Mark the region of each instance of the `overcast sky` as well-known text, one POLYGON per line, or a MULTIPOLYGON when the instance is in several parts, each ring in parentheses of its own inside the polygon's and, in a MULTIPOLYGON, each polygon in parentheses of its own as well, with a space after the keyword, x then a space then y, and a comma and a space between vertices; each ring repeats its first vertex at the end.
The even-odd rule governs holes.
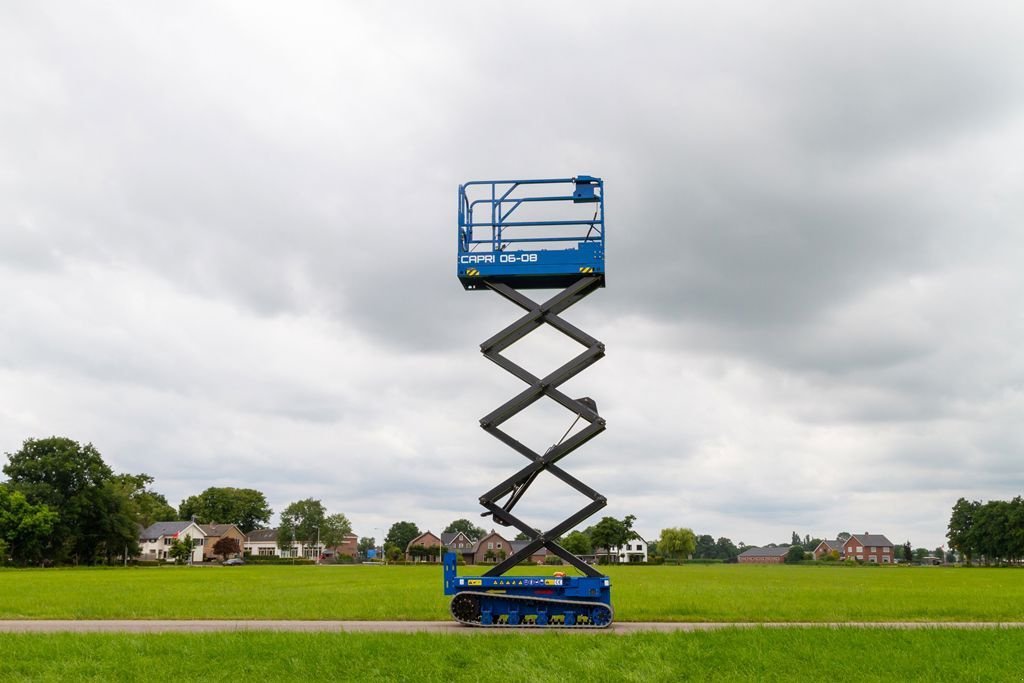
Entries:
MULTIPOLYGON (((4 3, 0 20, 0 452, 14 452, 26 438, 59 435, 94 444, 117 471, 148 473, 173 504, 212 485, 263 490, 275 511, 310 495, 350 517, 358 534, 373 537, 401 518, 435 531, 456 517, 478 518, 478 496, 526 462, 477 427, 477 420, 523 386, 479 355, 478 343, 518 316, 520 310, 489 292, 465 292, 455 278, 456 187, 469 179, 598 175, 606 180, 608 285, 566 315, 608 345, 607 357, 567 385, 567 394, 595 398, 609 430, 563 461, 564 467, 609 497, 605 515, 637 515, 637 530, 650 539, 670 525, 754 544, 789 541, 790 531, 831 538, 839 531, 885 533, 893 542, 936 547, 957 498, 1004 499, 1024 493, 1024 11, 1014 3, 814 3, 343 3, 238 3, 4 3)), ((581 506, 583 499, 547 481, 521 504, 524 518, 550 525, 581 506)), ((508 428, 541 451, 571 422, 566 411, 539 404, 508 428)), ((508 354, 539 373, 579 348, 551 332, 508 354)))

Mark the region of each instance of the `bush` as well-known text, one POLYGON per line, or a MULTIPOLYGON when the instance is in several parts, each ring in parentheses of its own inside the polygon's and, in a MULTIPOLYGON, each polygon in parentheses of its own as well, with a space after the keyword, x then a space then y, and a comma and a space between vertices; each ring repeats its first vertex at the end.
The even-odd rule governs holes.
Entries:
POLYGON ((554 555, 550 555, 545 558, 544 565, 562 565, 563 563, 561 557, 554 555))

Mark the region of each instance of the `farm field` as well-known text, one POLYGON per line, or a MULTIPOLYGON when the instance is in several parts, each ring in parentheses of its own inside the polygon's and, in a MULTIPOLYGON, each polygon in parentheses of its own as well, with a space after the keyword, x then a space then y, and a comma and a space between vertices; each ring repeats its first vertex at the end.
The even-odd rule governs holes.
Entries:
POLYGON ((165 680, 194 680, 226 677, 244 680, 258 676, 276 680, 297 677, 361 680, 475 681, 493 677, 503 681, 590 680, 674 681, 679 680, 804 680, 823 677, 844 678, 841 668, 852 652, 870 653, 870 666, 857 670, 856 680, 945 680, 953 676, 965 680, 1019 680, 1024 656, 1024 631, 1018 629, 930 630, 900 631, 869 629, 812 627, 788 629, 734 629, 697 633, 613 635, 564 633, 452 635, 416 634, 306 634, 284 633, 125 634, 0 634, 0 680, 137 680, 143 671, 157 672, 165 680), (838 667, 826 674, 821 668, 838 667))
MULTIPOLYGON (((232 568, 196 567, 0 570, 0 619, 287 619, 360 620, 448 620, 447 598, 441 594, 441 572, 437 566, 248 566, 232 568)), ((1024 621, 1024 573, 1010 569, 708 565, 608 567, 613 583, 613 601, 618 621, 789 622, 901 621, 1024 621)), ((549 574, 551 567, 536 567, 530 573, 549 574)))

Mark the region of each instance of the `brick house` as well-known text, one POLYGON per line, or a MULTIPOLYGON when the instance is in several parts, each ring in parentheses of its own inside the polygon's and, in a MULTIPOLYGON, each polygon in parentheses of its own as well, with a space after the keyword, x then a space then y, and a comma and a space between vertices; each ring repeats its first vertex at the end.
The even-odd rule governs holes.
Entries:
POLYGON ((435 563, 440 561, 440 553, 441 539, 428 530, 412 539, 407 545, 405 552, 405 560, 409 562, 433 562, 435 563), (410 554, 410 549, 418 545, 434 551, 425 557, 419 556, 415 557, 410 554))
POLYGON ((758 547, 750 548, 746 550, 738 556, 738 563, 777 564, 783 563, 788 552, 789 548, 785 546, 779 546, 777 547, 758 547))
POLYGON ((466 556, 467 563, 475 564, 493 564, 499 562, 512 553, 512 547, 509 541, 493 530, 474 544, 472 555, 472 560, 470 563, 470 557, 466 556), (491 559, 488 555, 489 550, 495 559, 491 559))
POLYGON ((205 535, 205 539, 203 547, 203 552, 204 560, 214 559, 218 557, 214 551, 214 547, 220 539, 226 537, 233 538, 238 542, 239 552, 228 556, 234 557, 238 556, 242 553, 246 540, 246 535, 242 532, 233 524, 202 524, 198 525, 205 535))
POLYGON ((844 541, 837 539, 835 540, 823 540, 813 551, 814 560, 819 560, 830 552, 836 552, 841 559, 844 551, 844 541))
MULTIPOLYGON (((335 555, 346 555, 354 558, 358 557, 358 534, 350 533, 345 535, 340 544, 328 550, 335 555)), ((330 554, 325 551, 325 555, 330 554)))
POLYGON ((472 549, 476 539, 471 539, 463 532, 445 532, 441 534, 441 544, 453 552, 460 553, 472 549))
POLYGON ((849 560, 853 559, 871 563, 886 564, 894 563, 894 546, 884 535, 866 533, 852 535, 843 546, 842 558, 849 560))

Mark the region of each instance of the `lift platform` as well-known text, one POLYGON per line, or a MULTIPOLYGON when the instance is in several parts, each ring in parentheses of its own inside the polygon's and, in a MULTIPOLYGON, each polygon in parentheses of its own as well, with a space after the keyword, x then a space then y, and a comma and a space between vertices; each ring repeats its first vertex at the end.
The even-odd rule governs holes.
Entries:
POLYGON ((569 286, 582 275, 593 275, 604 287, 604 186, 600 178, 580 174, 574 178, 472 181, 459 186, 458 277, 466 289, 481 289, 483 280, 510 285, 518 289, 559 288, 569 286))
POLYGON ((560 545, 556 540, 606 505, 606 498, 561 468, 558 462, 606 429, 593 398, 571 398, 557 388, 603 357, 605 345, 559 315, 604 285, 604 192, 602 179, 588 176, 560 179, 469 182, 459 187, 459 279, 467 290, 493 291, 525 311, 523 316, 481 344, 482 355, 526 383, 528 387, 479 420, 483 429, 530 461, 523 468, 481 496, 480 503, 497 524, 517 528, 527 539, 525 546, 479 576, 457 576, 455 553, 447 553, 444 562, 444 592, 452 597, 452 617, 464 624, 485 627, 532 627, 603 628, 611 624, 610 579, 560 545), (539 531, 512 512, 541 472, 547 472, 588 498, 590 503, 546 531, 539 531), (503 356, 502 351, 546 324, 583 346, 584 351, 542 378, 503 356), (576 417, 570 429, 543 453, 535 451, 501 428, 504 423, 542 398, 552 399, 576 417), (511 576, 506 573, 543 548, 578 570, 583 576, 511 576), (545 302, 535 302, 518 290, 562 288, 545 302), (581 204, 590 207, 584 221, 572 215, 581 204), (527 206, 535 211, 511 221, 511 215, 527 206), (575 426, 582 421, 585 426, 569 436, 575 426))

